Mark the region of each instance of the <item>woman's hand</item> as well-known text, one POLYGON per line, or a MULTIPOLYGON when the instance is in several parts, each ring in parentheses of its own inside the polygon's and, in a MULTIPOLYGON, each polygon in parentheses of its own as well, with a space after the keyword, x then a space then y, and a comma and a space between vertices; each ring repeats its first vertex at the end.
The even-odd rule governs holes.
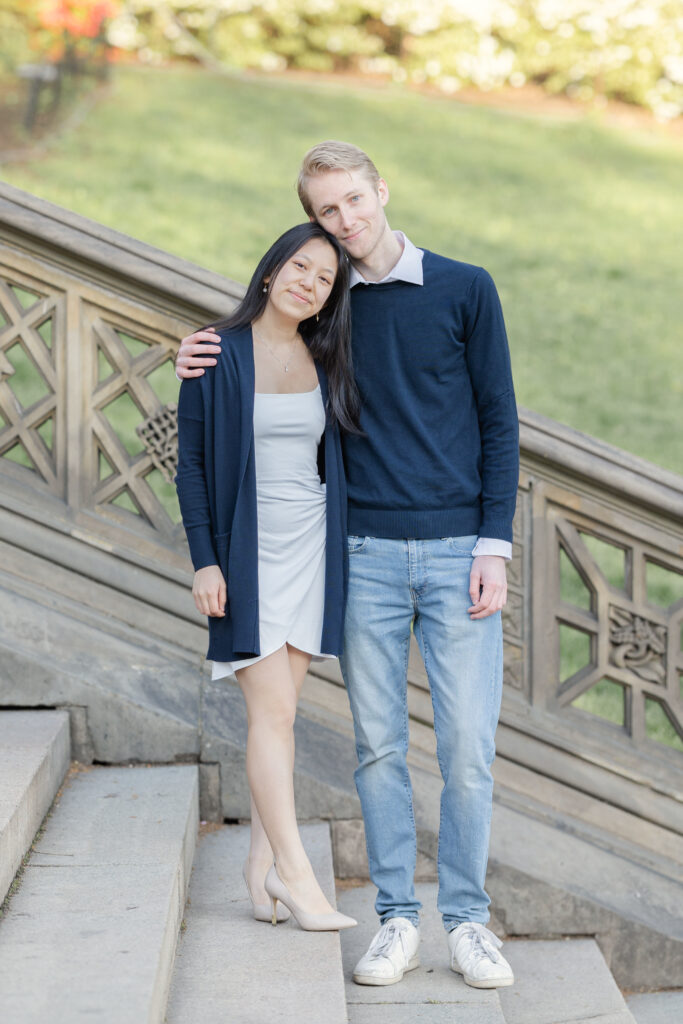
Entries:
POLYGON ((211 565, 200 569, 195 572, 192 592, 196 607, 201 614, 213 617, 223 617, 225 613, 225 607, 227 596, 226 582, 218 565, 211 565))

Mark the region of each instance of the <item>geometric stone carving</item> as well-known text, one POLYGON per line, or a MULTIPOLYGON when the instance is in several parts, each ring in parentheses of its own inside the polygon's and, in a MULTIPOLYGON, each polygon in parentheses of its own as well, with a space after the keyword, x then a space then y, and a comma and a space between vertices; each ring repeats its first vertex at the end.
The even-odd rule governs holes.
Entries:
POLYGON ((53 347, 64 342, 63 331, 58 339, 55 317, 63 297, 57 293, 39 295, 0 272, 0 305, 2 329, 0 339, 0 457, 32 470, 58 497, 63 495, 64 482, 55 448, 55 439, 61 445, 61 416, 55 414, 61 401, 53 347))
POLYGON ((666 627, 650 621, 642 616, 610 604, 609 613, 609 639, 610 645, 609 660, 615 666, 629 670, 648 682, 664 685, 666 681, 666 664, 665 660, 667 639, 667 631, 666 627))
POLYGON ((511 590, 509 590, 506 604, 502 611, 502 621, 505 634, 508 637, 517 639, 521 641, 523 636, 523 599, 522 595, 511 590))
POLYGON ((683 679, 683 657, 680 646, 683 606, 678 581, 683 579, 683 565, 674 538, 662 534, 661 541, 642 538, 638 519, 624 516, 621 522, 603 520, 603 509, 589 497, 578 498, 569 486, 553 489, 552 502, 545 500, 543 483, 536 486, 537 514, 547 519, 547 551, 553 570, 548 589, 543 574, 534 577, 536 619, 533 624, 536 656, 532 701, 550 707, 577 708, 592 715, 618 721, 634 754, 651 741, 681 750, 683 734, 683 691, 678 682, 683 679), (590 592, 590 602, 578 600, 578 590, 590 592), (650 581, 651 564, 664 574, 650 581), (566 571, 569 565, 575 578, 569 578, 566 571))
POLYGON ((170 369, 173 349, 168 330, 152 322, 142 324, 139 333, 131 316, 124 325, 120 317, 85 300, 82 305, 82 314, 87 334, 89 359, 84 378, 88 393, 86 421, 92 435, 91 455, 84 465, 84 492, 96 513, 123 522, 115 509, 135 511, 142 531, 149 537, 149 526, 156 532, 156 538, 175 549, 183 534, 179 523, 177 498, 173 482, 177 461, 177 383, 170 369))
POLYGON ((168 483, 172 483, 177 470, 178 444, 177 405, 170 404, 162 407, 136 427, 136 432, 142 441, 154 465, 162 474, 168 483))
POLYGON ((524 661, 522 648, 505 641, 504 646, 504 683, 509 687, 520 692, 524 690, 524 661))
POLYGON ((507 687, 525 694, 528 687, 526 600, 525 594, 527 590, 525 552, 525 543, 527 539, 527 527, 529 492, 524 482, 520 481, 517 500, 517 506, 513 524, 512 558, 507 564, 508 591, 507 603, 502 612, 502 622, 504 637, 504 682, 507 687))
POLYGON ((513 542, 512 549, 512 557, 507 566, 507 573, 508 585, 512 584, 520 587, 524 586, 523 568, 523 548, 521 543, 513 542))

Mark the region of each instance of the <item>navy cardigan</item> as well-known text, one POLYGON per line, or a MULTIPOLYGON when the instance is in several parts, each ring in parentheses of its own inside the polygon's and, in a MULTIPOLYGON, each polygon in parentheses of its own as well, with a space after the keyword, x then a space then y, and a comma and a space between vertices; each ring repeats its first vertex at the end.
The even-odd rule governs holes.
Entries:
MULTIPOLYGON (((176 482, 181 512, 195 570, 213 564, 219 565, 227 584, 226 616, 209 618, 209 660, 232 661, 259 655, 258 564, 258 531, 253 422, 255 379, 251 328, 221 330, 221 351, 214 371, 182 382, 178 405, 178 467, 176 482)), ((330 423, 328 417, 317 460, 326 486, 326 553, 325 604, 320 650, 328 654, 341 654, 344 608, 348 571, 346 535, 346 491, 338 426, 330 423)), ((327 405, 328 387, 324 370, 316 363, 323 403, 327 405)))

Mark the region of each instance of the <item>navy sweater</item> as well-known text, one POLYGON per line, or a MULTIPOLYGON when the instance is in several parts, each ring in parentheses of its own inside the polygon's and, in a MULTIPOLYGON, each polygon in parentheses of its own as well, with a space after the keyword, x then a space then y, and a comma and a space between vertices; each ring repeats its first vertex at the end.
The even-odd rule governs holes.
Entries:
POLYGON ((485 270, 424 251, 422 286, 399 281, 356 286, 351 290, 354 368, 362 399, 361 423, 366 436, 345 436, 343 443, 347 480, 349 533, 389 538, 462 536, 471 534, 511 541, 519 471, 518 423, 504 320, 494 282, 485 270))

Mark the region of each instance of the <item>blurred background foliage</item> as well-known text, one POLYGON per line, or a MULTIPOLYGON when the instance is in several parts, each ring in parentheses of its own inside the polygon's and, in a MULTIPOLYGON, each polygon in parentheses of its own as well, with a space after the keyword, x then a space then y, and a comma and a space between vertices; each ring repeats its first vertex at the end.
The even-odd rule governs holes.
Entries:
POLYGON ((102 37, 108 21, 121 13, 122 5, 116 0, 0 0, 0 68, 6 72, 11 71, 24 62, 39 59, 63 59, 66 50, 78 51, 82 46, 87 49, 88 41, 102 37))
POLYGON ((108 42, 119 51, 151 64, 179 58, 241 69, 277 71, 293 68, 317 71, 353 71, 416 84, 431 84, 449 94, 470 86, 485 90, 536 83, 548 92, 600 103, 612 98, 644 106, 666 121, 683 113, 683 6, 679 0, 0 0, 0 59, 7 67, 63 44, 64 31, 78 38, 97 31, 105 17, 108 42))

